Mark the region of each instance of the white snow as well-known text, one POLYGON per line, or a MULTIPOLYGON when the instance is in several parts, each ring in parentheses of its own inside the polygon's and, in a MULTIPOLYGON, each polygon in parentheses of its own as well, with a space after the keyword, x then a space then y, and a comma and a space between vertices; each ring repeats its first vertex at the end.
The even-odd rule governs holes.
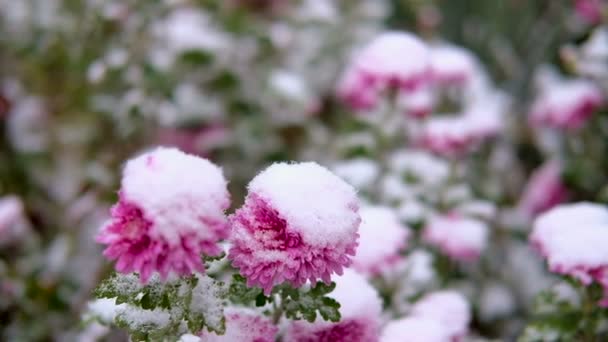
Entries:
POLYGON ((271 205, 289 224, 291 228, 299 232, 305 242, 314 245, 324 246, 339 242, 345 237, 356 233, 360 218, 357 212, 359 203, 355 189, 325 168, 313 162, 301 163, 275 163, 257 175, 250 183, 248 187, 250 193, 254 193, 269 201, 271 205))
POLYGON ((449 175, 449 166, 447 162, 426 152, 417 150, 402 150, 391 155, 389 163, 391 169, 402 174, 408 174, 418 179, 424 184, 435 185, 445 181, 449 175))
POLYGON ((379 342, 447 342, 451 340, 449 334, 439 322, 433 319, 422 317, 409 317, 389 322, 385 327, 382 333, 379 342))
POLYGON ((353 259, 354 267, 364 273, 388 268, 388 259, 398 257, 400 250, 406 247, 410 233, 409 228, 403 225, 399 220, 393 209, 388 207, 376 206, 365 207, 360 210, 361 220, 361 224, 359 228, 360 242, 355 256, 353 259))
POLYGON ((227 183, 220 168, 205 159, 184 153, 174 148, 165 148, 161 147, 130 160, 125 166, 121 188, 126 199, 138 205, 143 211, 145 217, 153 223, 151 234, 158 234, 171 243, 178 243, 180 235, 187 232, 195 232, 198 236, 208 234, 206 230, 201 228, 201 218, 207 218, 221 221, 225 220, 224 211, 229 205, 229 194, 226 187, 227 183))
POLYGON ((335 173, 357 189, 367 188, 373 185, 373 183, 379 175, 379 166, 375 161, 365 158, 357 158, 351 160, 343 161, 337 164, 332 168, 335 173))
POLYGON ((411 311, 411 316, 422 317, 435 320, 441 324, 446 332, 453 338, 462 337, 467 333, 469 324, 471 319, 471 309, 465 297, 456 291, 450 290, 444 290, 431 293, 425 296, 414 305, 411 311))
POLYGON ((440 44, 430 46, 431 69, 434 76, 440 79, 449 79, 447 80, 459 79, 466 81, 471 78, 476 71, 476 60, 471 52, 463 48, 457 46, 446 44, 440 44))
POLYGON ((540 246, 551 268, 559 268, 565 271, 573 270, 579 266, 589 269, 608 264, 608 214, 608 209, 603 205, 585 202, 561 205, 539 216, 534 223, 533 231, 531 235, 531 241, 540 246))
POLYGON ((412 34, 404 32, 389 31, 383 33, 378 36, 367 45, 363 49, 354 61, 356 68, 365 73, 368 73, 380 78, 389 79, 396 76, 402 79, 408 79, 426 72, 429 66, 429 52, 425 43, 412 34))

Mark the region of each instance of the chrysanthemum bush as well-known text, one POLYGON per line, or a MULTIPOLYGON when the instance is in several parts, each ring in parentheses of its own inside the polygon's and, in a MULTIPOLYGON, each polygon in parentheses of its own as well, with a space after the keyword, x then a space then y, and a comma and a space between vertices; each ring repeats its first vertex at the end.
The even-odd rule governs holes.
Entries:
POLYGON ((357 342, 460 341, 599 341, 608 339, 608 119, 608 5, 595 0, 537 2, 353 0, 249 1, 126 1, 0 0, 0 130, 0 341, 60 340, 357 342))

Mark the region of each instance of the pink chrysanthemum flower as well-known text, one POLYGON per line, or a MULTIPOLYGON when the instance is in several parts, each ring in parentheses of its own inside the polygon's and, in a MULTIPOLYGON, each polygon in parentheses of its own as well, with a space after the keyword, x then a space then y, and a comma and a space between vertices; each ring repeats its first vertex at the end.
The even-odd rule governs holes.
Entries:
POLYGON ((604 289, 604 297, 599 304, 608 308, 608 247, 608 209, 602 205, 584 202, 558 206, 539 216, 534 223, 533 231, 530 237, 531 244, 541 255, 547 259, 548 266, 551 272, 570 276, 579 280, 583 285, 588 285, 595 281, 602 285, 604 289))
POLYGON ((444 44, 431 47, 430 51, 431 65, 431 74, 434 83, 440 85, 463 85, 472 79, 477 71, 477 63, 475 57, 468 51, 462 48, 455 46, 444 44))
POLYGON ((565 201, 567 197, 567 190, 561 179, 561 167, 558 161, 554 160, 547 162, 534 172, 526 185, 518 206, 522 213, 527 217, 531 218, 565 201))
POLYGON ((488 229, 487 225, 480 221, 473 219, 464 217, 456 213, 452 213, 444 216, 437 216, 430 219, 425 228, 423 234, 424 240, 438 248, 443 253, 456 260, 467 261, 472 261, 478 258, 482 252, 486 248, 488 237, 488 229))
POLYGON ((360 219, 358 212, 358 200, 355 190, 349 185, 326 169, 313 162, 291 164, 283 163, 274 164, 256 176, 248 186, 248 193, 244 205, 231 216, 232 234, 230 239, 232 243, 229 256, 233 264, 247 280, 249 286, 261 286, 268 295, 274 286, 286 282, 296 287, 303 285, 308 280, 315 283, 319 278, 328 284, 331 280, 331 273, 341 274, 343 267, 349 266, 352 261, 350 256, 354 255, 357 242, 360 219))
POLYGON ((278 329, 268 318, 252 310, 244 308, 229 307, 224 310, 226 332, 222 335, 218 335, 212 332, 202 331, 200 342, 274 342, 278 329))
POLYGON ((531 122, 536 125, 553 127, 565 130, 573 130, 581 127, 604 102, 602 92, 594 83, 580 79, 579 80, 557 81, 546 85, 532 105, 530 117, 531 122))
POLYGON ((323 321, 321 317, 311 324, 305 321, 291 321, 287 329, 285 341, 298 342, 374 342, 378 341, 381 320, 382 302, 376 290, 361 275, 348 268, 341 277, 335 277, 336 289, 328 295, 338 301, 341 306, 339 310, 341 315, 341 322, 334 323, 323 321))
POLYGON ((462 341, 468 332, 468 327, 471 320, 471 311, 470 306, 465 297, 456 291, 446 290, 428 294, 417 302, 412 308, 411 315, 417 317, 421 317, 435 320, 440 323, 449 336, 449 341, 462 341))
POLYGON ((423 317, 409 317, 389 322, 383 330, 379 342, 450 342, 450 337, 448 331, 443 327, 441 323, 434 319, 423 317))
POLYGON ((380 93, 387 89, 393 89, 410 91, 415 89, 421 84, 426 82, 428 78, 428 71, 430 59, 427 47, 420 39, 409 33, 392 31, 383 33, 374 39, 357 54, 346 69, 339 83, 338 90, 338 96, 354 108, 363 109, 371 109, 376 105, 380 93))
POLYGON ((362 222, 359 229, 360 241, 355 257, 353 259, 353 267, 358 271, 366 275, 376 275, 394 268, 401 258, 399 252, 406 248, 410 233, 409 228, 402 224, 394 211, 387 207, 365 207, 360 211, 362 222))
POLYGON ((218 255, 222 250, 217 244, 218 240, 226 238, 229 231, 224 213, 230 204, 229 195, 221 169, 207 160, 183 153, 174 148, 158 148, 128 161, 124 169, 118 203, 111 209, 111 219, 102 228, 97 241, 107 245, 104 255, 110 259, 117 260, 116 270, 123 273, 139 272, 141 281, 145 283, 153 272, 158 272, 163 280, 172 272, 178 275, 188 275, 194 271, 205 272, 200 255, 218 255))

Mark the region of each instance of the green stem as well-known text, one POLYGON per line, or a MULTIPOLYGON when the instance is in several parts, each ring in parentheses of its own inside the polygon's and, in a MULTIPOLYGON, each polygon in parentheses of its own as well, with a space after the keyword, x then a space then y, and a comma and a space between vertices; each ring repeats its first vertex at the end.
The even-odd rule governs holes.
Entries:
POLYGON ((273 324, 277 325, 279 322, 283 314, 284 309, 283 305, 284 301, 277 295, 276 294, 273 300, 273 314, 272 318, 273 324), (277 305, 277 301, 280 301, 280 305, 277 305))

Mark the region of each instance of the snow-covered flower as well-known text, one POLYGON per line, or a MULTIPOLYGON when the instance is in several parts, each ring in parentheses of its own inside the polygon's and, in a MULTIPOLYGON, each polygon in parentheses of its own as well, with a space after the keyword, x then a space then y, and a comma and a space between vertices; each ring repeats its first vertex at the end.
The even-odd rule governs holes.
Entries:
POLYGON ((352 264, 351 256, 355 254, 358 236, 357 230, 361 220, 358 211, 358 200, 355 190, 349 185, 326 169, 313 162, 291 164, 285 163, 275 163, 256 176, 248 185, 248 193, 244 205, 231 216, 232 234, 230 239, 232 243, 229 256, 233 264, 247 280, 248 286, 261 286, 268 295, 274 286, 286 282, 296 287, 300 287, 308 280, 315 282, 320 279, 329 284, 332 273, 341 274, 343 268, 352 264))
POLYGON ((565 201, 567 194, 567 190, 561 179, 561 166, 558 161, 553 160, 547 162, 534 172, 526 185, 521 199, 520 199, 518 207, 521 212, 528 217, 533 217, 565 201))
POLYGON ((604 297, 599 304, 603 306, 608 306, 608 248, 608 209, 603 205, 585 202, 580 203, 560 205, 539 216, 534 223, 533 231, 530 237, 531 244, 547 261, 549 270, 555 273, 572 276, 585 285, 590 285, 594 280, 604 287, 604 297))
POLYGON ((472 53, 460 47, 444 44, 431 46, 430 52, 431 64, 431 73, 433 82, 439 85, 463 85, 472 79, 477 70, 477 65, 476 60, 472 53))
POLYGON ((532 105, 530 115, 530 119, 532 123, 540 126, 547 126, 567 130, 577 129, 582 126, 603 103, 604 101, 601 90, 593 83, 589 81, 581 79, 560 81, 559 80, 546 84, 532 105))
POLYGON ((469 261, 477 259, 486 247, 489 233, 487 225, 481 221, 465 217, 455 213, 442 216, 436 216, 430 219, 425 228, 423 234, 424 240, 436 247, 443 253, 456 260, 469 261))
POLYGON ((443 327, 441 323, 434 319, 423 317, 408 317, 389 322, 384 328, 380 337, 380 342, 446 342, 450 341, 449 333, 443 327))
POLYGON ((365 207, 361 209, 361 224, 359 228, 360 240, 356 255, 353 259, 353 267, 363 274, 370 275, 374 275, 392 268, 401 258, 399 254, 406 246, 410 233, 409 228, 400 223, 398 216, 392 209, 387 207, 376 206, 374 207, 365 207))
POLYGON ((478 140, 471 130, 471 127, 466 117, 458 115, 452 115, 448 116, 431 118, 424 124, 420 133, 417 139, 418 143, 421 147, 441 156, 452 157, 457 157, 469 151, 477 146, 478 140))
POLYGON ((270 319, 250 309, 233 307, 229 307, 224 310, 226 332, 222 335, 218 335, 212 332, 203 331, 198 341, 203 342, 274 342, 279 329, 272 323, 270 319))
POLYGON ((413 306, 410 315, 417 317, 422 317, 438 321, 442 326, 444 331, 448 333, 451 341, 459 341, 464 338, 468 331, 468 326, 471 320, 471 309, 465 297, 456 291, 448 290, 432 292, 421 299, 413 306))
POLYGON ((340 322, 333 323, 318 319, 314 322, 292 321, 287 329, 285 341, 300 342, 347 342, 351 341, 364 342, 371 342, 378 341, 381 322, 382 302, 375 288, 370 285, 363 276, 348 268, 343 275, 335 278, 336 288, 328 295, 341 304, 339 309, 341 316, 340 322))
POLYGON ((389 89, 411 91, 427 81, 430 60, 427 46, 418 38, 410 33, 393 31, 389 31, 379 35, 360 51, 354 57, 344 72, 338 86, 338 96, 354 108, 363 109, 370 109, 375 106, 382 91, 389 89))
POLYGON ((103 253, 108 259, 117 259, 116 270, 123 273, 138 272, 142 282, 146 282, 153 272, 158 272, 164 279, 172 272, 178 275, 188 275, 194 271, 205 272, 201 259, 201 253, 208 255, 217 255, 222 251, 217 241, 228 236, 228 226, 224 211, 231 205, 225 179, 220 168, 205 159, 186 154, 174 148, 158 148, 128 161, 124 169, 118 203, 111 209, 111 218, 102 228, 97 238, 98 242, 108 245, 103 253))

